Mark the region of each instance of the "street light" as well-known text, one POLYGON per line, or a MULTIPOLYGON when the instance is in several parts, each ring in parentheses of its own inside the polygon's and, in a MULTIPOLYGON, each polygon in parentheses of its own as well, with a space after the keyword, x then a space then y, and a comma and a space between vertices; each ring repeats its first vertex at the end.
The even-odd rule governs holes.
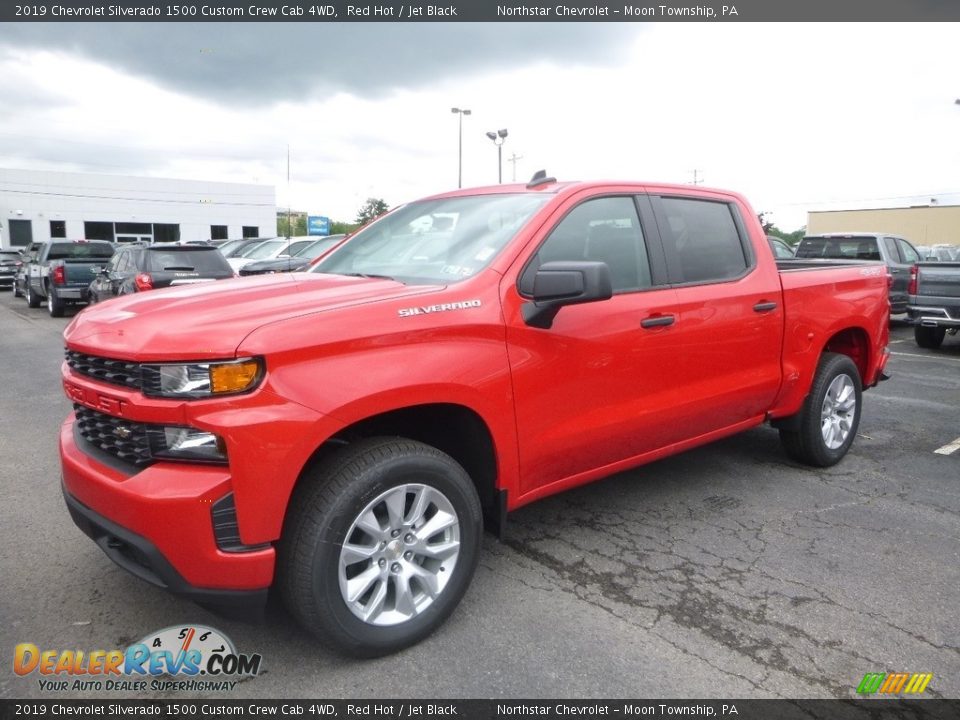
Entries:
POLYGON ((498 150, 498 184, 502 184, 502 146, 508 134, 507 129, 501 129, 496 132, 487 132, 486 135, 490 140, 494 142, 498 150))
POLYGON ((462 120, 464 115, 471 115, 471 109, 463 109, 454 107, 450 109, 452 113, 458 114, 459 126, 458 160, 458 188, 462 187, 462 120))

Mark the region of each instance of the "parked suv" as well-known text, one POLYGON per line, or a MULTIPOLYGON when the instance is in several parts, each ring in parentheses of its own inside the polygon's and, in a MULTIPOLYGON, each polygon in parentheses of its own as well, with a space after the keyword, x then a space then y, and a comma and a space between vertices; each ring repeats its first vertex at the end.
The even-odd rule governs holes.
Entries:
POLYGON ((90 284, 89 295, 92 304, 114 296, 171 286, 203 282, 234 277, 234 273, 217 248, 208 246, 170 245, 137 245, 121 247, 90 284))
POLYGON ((871 260, 884 262, 892 276, 892 282, 889 292, 891 312, 895 314, 906 312, 908 297, 908 285, 910 277, 910 268, 921 259, 918 252, 911 243, 904 238, 881 233, 865 232, 866 233, 831 233, 806 236, 799 242, 795 257, 810 259, 823 258, 832 259, 871 260))

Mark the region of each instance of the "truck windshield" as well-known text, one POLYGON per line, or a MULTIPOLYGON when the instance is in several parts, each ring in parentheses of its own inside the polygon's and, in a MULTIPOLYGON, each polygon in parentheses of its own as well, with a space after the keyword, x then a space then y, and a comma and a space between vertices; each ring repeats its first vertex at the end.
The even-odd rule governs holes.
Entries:
POLYGON ((313 272, 367 276, 389 277, 408 284, 449 284, 471 277, 490 263, 531 216, 545 204, 551 195, 541 193, 484 195, 421 201, 396 209, 353 236, 314 267, 313 272))
POLYGON ((797 258, 854 259, 878 261, 882 259, 879 250, 876 237, 868 236, 845 236, 841 237, 804 237, 799 244, 796 255, 797 258))

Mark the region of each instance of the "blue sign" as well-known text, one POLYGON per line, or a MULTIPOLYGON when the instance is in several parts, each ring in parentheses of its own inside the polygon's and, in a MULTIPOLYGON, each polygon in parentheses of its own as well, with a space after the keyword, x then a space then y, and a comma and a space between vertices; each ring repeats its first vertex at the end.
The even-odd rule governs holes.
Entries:
POLYGON ((307 234, 311 236, 325 236, 330 234, 330 222, 329 217, 323 216, 308 216, 307 221, 307 234))

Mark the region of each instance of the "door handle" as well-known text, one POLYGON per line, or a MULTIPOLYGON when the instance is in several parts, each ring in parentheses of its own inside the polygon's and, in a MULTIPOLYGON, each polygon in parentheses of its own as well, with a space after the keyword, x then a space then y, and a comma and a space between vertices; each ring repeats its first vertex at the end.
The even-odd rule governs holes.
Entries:
POLYGON ((660 315, 643 319, 640 324, 642 328, 647 329, 672 325, 675 321, 674 315, 660 315))
POLYGON ((753 306, 754 311, 759 313, 768 312, 775 309, 777 306, 777 302, 762 302, 753 306))
POLYGON ((901 271, 899 269, 893 268, 888 269, 890 270, 891 274, 899 274, 901 271))

